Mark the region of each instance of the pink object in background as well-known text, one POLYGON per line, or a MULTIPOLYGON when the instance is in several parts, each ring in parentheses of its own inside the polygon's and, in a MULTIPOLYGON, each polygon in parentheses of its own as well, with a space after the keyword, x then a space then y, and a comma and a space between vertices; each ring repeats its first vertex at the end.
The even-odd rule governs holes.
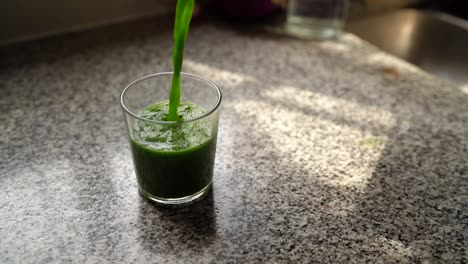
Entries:
POLYGON ((272 0, 217 0, 217 5, 221 12, 225 15, 232 18, 241 19, 257 19, 262 18, 271 14, 275 9, 275 5, 273 5, 272 0))
POLYGON ((194 9, 193 11, 192 18, 195 19, 201 16, 202 14, 202 10, 199 4, 195 3, 194 9))

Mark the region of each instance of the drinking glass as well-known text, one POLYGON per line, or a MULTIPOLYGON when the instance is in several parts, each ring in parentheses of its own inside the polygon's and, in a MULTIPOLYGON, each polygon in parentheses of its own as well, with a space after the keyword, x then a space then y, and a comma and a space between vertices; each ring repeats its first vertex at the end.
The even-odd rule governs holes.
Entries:
POLYGON ((193 201, 205 195, 209 190, 212 183, 220 108, 222 96, 218 87, 212 82, 204 78, 189 73, 181 73, 181 103, 187 100, 205 109, 204 113, 187 120, 177 121, 156 121, 144 117, 140 112, 149 106, 163 101, 167 101, 172 82, 173 72, 163 72, 145 76, 134 81, 127 86, 121 94, 121 104, 123 111, 136 175, 140 194, 147 199, 162 204, 181 204, 193 201), (188 143, 185 147, 181 147, 181 140, 188 143), (171 133, 168 141, 167 135, 162 133, 171 133))
POLYGON ((336 38, 341 32, 348 5, 348 0, 289 0, 286 29, 290 33, 296 36, 311 39, 323 40, 336 38))

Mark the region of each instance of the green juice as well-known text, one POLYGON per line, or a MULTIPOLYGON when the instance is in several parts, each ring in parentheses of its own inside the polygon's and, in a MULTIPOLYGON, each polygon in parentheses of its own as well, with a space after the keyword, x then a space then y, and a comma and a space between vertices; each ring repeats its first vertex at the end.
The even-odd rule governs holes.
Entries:
POLYGON ((190 23, 194 7, 194 0, 177 0, 176 13, 174 29, 174 40, 173 59, 174 71, 171 90, 169 96, 169 111, 167 117, 168 120, 174 121, 178 121, 179 117, 177 112, 180 101, 180 96, 181 92, 180 85, 180 76, 182 68, 183 62, 183 56, 185 43, 188 33, 190 23))
MULTIPOLYGON (((132 129, 131 146, 136 173, 140 188, 144 195, 167 199, 184 197, 192 195, 202 190, 210 185, 212 180, 216 145, 216 127, 208 118, 191 122, 160 125, 142 121, 136 121, 132 129)), ((140 117, 156 121, 165 121, 169 110, 169 101, 163 101, 148 107, 139 113, 140 117)), ((181 121, 193 119, 206 113, 205 109, 189 101, 183 101, 178 107, 178 113, 181 121)))
POLYGON ((174 123, 166 124, 147 122, 140 120, 135 121, 131 130, 130 143, 140 191, 147 198, 160 199, 181 199, 185 197, 194 196, 204 191, 211 185, 216 147, 217 120, 213 122, 212 118, 203 118, 199 120, 189 121, 204 115, 207 111, 203 108, 189 101, 180 102, 181 88, 181 71, 183 63, 183 53, 194 6, 194 0, 178 0, 177 4, 174 31, 174 43, 173 58, 174 70, 171 89, 168 101, 163 101, 149 106, 137 114, 142 118, 153 121, 170 121, 174 123))

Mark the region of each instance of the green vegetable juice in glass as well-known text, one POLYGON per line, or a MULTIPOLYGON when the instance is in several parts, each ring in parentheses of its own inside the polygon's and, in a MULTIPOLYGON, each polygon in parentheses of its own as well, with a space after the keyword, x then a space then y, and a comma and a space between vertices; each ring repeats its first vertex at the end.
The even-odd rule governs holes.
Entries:
POLYGON ((212 182, 221 96, 219 88, 213 83, 201 77, 181 72, 184 45, 193 8, 193 0, 179 0, 177 5, 174 35, 174 52, 173 56, 174 72, 159 73, 146 76, 136 80, 127 86, 122 93, 121 102, 127 126, 131 149, 140 192, 147 199, 164 204, 181 204, 195 200, 208 192, 212 182))
POLYGON ((220 91, 216 85, 210 81, 196 75, 181 73, 180 78, 183 89, 183 96, 178 107, 179 121, 168 121, 169 103, 167 99, 167 90, 171 87, 173 72, 151 74, 136 80, 127 86, 121 94, 121 104, 123 108, 140 193, 147 199, 164 204, 179 204, 192 201, 202 196, 208 192, 211 185, 213 174, 221 97, 220 91))
MULTIPOLYGON (((161 126, 137 120, 133 128, 133 139, 131 139, 131 145, 137 177, 142 190, 157 197, 170 198, 186 197, 198 192, 211 184, 216 143, 208 120, 199 120, 182 125, 166 126, 161 126)), ((207 110, 187 100, 179 106, 179 113, 182 121, 192 119, 205 114, 207 110)), ((151 120, 162 120, 168 113, 168 102, 161 102, 146 108, 138 115, 151 120)))

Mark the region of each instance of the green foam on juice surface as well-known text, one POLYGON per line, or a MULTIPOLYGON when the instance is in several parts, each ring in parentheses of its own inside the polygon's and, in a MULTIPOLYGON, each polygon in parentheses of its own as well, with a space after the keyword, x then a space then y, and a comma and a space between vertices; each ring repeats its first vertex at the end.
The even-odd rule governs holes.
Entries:
MULTIPOLYGON (((216 133, 213 129, 213 124, 206 119, 164 125, 137 120, 132 129, 133 136, 131 142, 131 148, 134 160, 137 177, 142 189, 153 196, 161 198, 178 198, 191 195, 207 186, 211 183, 216 145, 216 133)), ((166 121, 169 108, 169 101, 163 101, 149 106, 140 112, 139 116, 152 121, 166 121)), ((182 101, 178 107, 178 113, 181 121, 191 120, 201 116, 206 113, 205 109, 189 101, 182 101)))

